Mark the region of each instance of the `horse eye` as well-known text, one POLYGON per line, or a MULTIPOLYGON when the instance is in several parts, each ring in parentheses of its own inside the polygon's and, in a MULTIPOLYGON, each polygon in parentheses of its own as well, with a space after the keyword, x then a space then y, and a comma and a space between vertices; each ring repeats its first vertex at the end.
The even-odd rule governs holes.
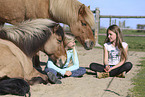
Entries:
POLYGON ((60 43, 63 41, 58 39, 56 40, 60 43))
POLYGON ((87 24, 82 22, 82 26, 87 26, 85 25, 87 24))

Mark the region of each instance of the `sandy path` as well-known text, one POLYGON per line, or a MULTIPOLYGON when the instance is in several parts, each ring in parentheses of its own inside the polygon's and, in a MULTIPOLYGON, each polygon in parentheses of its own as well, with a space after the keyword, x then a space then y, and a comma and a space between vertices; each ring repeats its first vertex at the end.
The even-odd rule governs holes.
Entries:
MULTIPOLYGON (((137 52, 131 51, 129 52, 128 61, 129 61, 133 63, 133 68, 126 76, 126 78, 117 78, 115 77, 111 83, 107 91, 105 91, 105 90, 109 84, 112 79, 113 78, 109 78, 101 79, 95 78, 95 75, 90 75, 86 74, 81 78, 66 78, 61 80, 62 82, 62 84, 57 85, 59 84, 53 85, 55 84, 42 85, 42 84, 31 86, 31 97, 121 97, 125 97, 129 94, 130 94, 128 90, 129 89, 133 87, 133 85, 131 85, 131 80, 139 68, 137 65, 139 64, 140 58, 141 57, 145 57, 145 52, 137 52)), ((83 47, 77 47, 78 54, 80 62, 80 66, 84 67, 88 67, 91 62, 92 62, 102 63, 103 55, 102 57, 103 50, 101 49, 93 48, 93 50, 89 50, 89 51, 83 49, 83 47)), ((47 57, 42 54, 41 57, 41 61, 46 62, 47 62, 47 57)))

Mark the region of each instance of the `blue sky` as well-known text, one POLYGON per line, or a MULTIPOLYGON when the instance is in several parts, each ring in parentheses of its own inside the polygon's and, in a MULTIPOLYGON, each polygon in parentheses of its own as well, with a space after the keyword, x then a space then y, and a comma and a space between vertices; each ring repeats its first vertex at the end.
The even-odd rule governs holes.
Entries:
MULTIPOLYGON (((93 10, 95 10, 95 8, 99 8, 100 10, 100 15, 113 15, 128 16, 145 16, 145 0, 77 0, 79 1, 87 6, 88 6, 90 5, 90 9, 93 10)), ((119 21, 124 21, 125 19, 126 25, 126 26, 130 26, 132 28, 136 28, 136 25, 139 24, 145 24, 145 18, 141 19, 127 19, 121 18, 123 19, 117 19, 116 18, 118 24, 119 21)), ((104 27, 108 27, 109 25, 109 19, 101 19, 100 25, 104 27)), ((115 19, 111 19, 114 20, 115 20, 115 19)))

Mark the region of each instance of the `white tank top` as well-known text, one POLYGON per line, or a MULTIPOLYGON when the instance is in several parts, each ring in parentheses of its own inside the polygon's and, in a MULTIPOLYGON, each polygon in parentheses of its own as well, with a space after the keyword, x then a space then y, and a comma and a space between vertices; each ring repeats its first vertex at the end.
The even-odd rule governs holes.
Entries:
MULTIPOLYGON (((105 42, 104 47, 107 49, 108 53, 108 65, 115 65, 119 63, 120 61, 120 55, 121 57, 120 50, 119 51, 118 47, 116 47, 112 46, 110 42, 106 43, 105 42)), ((129 45, 125 42, 122 42, 122 45, 124 49, 129 45)))

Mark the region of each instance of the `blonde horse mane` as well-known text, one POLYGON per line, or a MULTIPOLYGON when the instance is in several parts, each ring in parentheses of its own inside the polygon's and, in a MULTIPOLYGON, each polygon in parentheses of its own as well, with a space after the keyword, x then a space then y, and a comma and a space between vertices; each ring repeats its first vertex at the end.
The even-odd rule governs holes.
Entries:
POLYGON ((52 28, 57 24, 53 21, 48 19, 34 19, 36 20, 31 20, 25 21, 15 26, 9 27, 4 27, 0 29, 0 38, 12 41, 14 43, 23 51, 24 51, 26 55, 30 56, 35 52, 32 50, 35 50, 39 48, 44 45, 44 43, 48 40, 52 33, 52 29, 50 28, 52 28))
POLYGON ((46 19, 38 19, 34 20, 30 20, 24 21, 23 22, 11 27, 5 27, 1 29, 3 30, 7 33, 7 37, 12 39, 13 40, 18 41, 19 43, 20 38, 23 38, 27 40, 27 38, 31 39, 32 37, 36 36, 40 38, 41 38, 43 31, 44 30, 48 29, 48 27, 54 26, 56 23, 54 21, 46 19))
MULTIPOLYGON (((52 13, 54 19, 58 20, 56 21, 61 21, 63 23, 71 25, 69 24, 75 24, 73 23, 77 22, 78 18, 78 13, 79 9, 83 4, 76 0, 50 0, 50 13, 52 13), (60 17, 57 17, 58 16, 60 17)), ((85 7, 86 15, 84 15, 84 18, 86 21, 90 26, 94 26, 95 22, 94 24, 94 18, 93 14, 90 9, 86 6, 85 7)))

